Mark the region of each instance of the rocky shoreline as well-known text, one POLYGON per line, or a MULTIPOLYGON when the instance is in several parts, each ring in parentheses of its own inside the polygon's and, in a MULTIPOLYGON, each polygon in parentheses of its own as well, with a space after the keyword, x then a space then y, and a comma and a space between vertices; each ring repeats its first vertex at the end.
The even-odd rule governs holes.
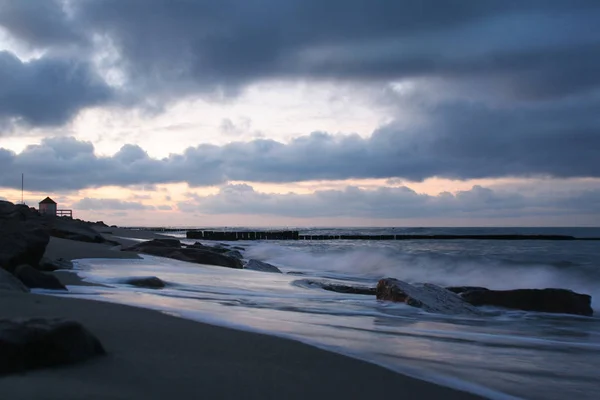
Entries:
MULTIPOLYGON (((94 223, 64 218, 49 218, 28 207, 0 201, 0 294, 5 304, 14 304, 14 309, 5 309, 0 315, 0 378, 7 382, 8 377, 29 370, 44 370, 57 365, 69 365, 111 354, 119 345, 105 345, 105 337, 113 337, 103 329, 95 316, 79 310, 89 308, 89 302, 35 295, 27 292, 34 288, 67 291, 66 285, 74 284, 63 274, 72 268, 71 260, 79 258, 139 258, 138 254, 146 254, 199 264, 257 271, 257 273, 283 273, 279 267, 257 260, 244 258, 244 248, 220 243, 210 246, 197 242, 191 245, 182 244, 179 240, 149 232, 125 230, 99 222, 94 223), (73 304, 73 311, 65 312, 71 308, 60 306, 73 304), (27 305, 21 313, 19 304, 27 305), (48 309, 44 304, 52 304, 48 309)), ((434 313, 480 315, 480 306, 485 305, 515 309, 583 315, 593 315, 590 296, 561 289, 497 291, 485 288, 467 287, 444 288, 430 284, 411 284, 392 278, 383 278, 374 287, 356 287, 338 282, 300 279, 293 283, 307 288, 375 297, 382 301, 401 302, 434 313)), ((160 290, 169 284, 156 277, 147 277, 143 279, 132 278, 127 283, 134 286, 160 290)), ((451 398, 468 398, 466 394, 426 384, 420 390, 440 390, 451 398)), ((409 378, 401 377, 401 385, 417 384, 409 378)), ((115 307, 100 303, 100 310, 115 307)), ((157 313, 153 318, 171 318, 157 313)), ((378 367, 372 366, 377 376, 378 367)), ((63 393, 59 388, 56 393, 63 393)))

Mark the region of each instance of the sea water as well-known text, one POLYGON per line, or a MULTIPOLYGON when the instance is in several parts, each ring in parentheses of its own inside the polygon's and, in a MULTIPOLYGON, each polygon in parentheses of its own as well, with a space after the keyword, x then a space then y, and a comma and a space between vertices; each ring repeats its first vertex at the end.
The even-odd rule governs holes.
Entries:
MULTIPOLYGON (((427 313, 407 305, 377 301, 374 296, 334 293, 306 284, 307 279, 373 288, 381 277, 392 277, 411 282, 429 282, 444 286, 483 286, 494 289, 539 288, 564 288, 592 295, 596 314, 600 313, 600 241, 507 241, 461 240, 362 241, 340 240, 336 241, 253 241, 229 243, 244 248, 244 258, 261 260, 277 266, 285 273, 277 274, 199 265, 145 255, 142 260, 117 260, 87 259, 76 262, 79 275, 89 281, 103 284, 108 287, 69 287, 72 296, 115 302, 161 310, 172 315, 210 323, 286 337, 370 361, 409 375, 494 398, 562 399, 566 398, 597 399, 600 395, 600 318, 485 308, 483 316, 451 316, 427 313), (160 290, 136 288, 124 284, 126 277, 156 276, 168 283, 167 288, 160 290)), ((393 234, 563 234, 579 237, 600 237, 600 229, 586 228, 502 228, 454 229, 446 228, 382 229, 311 229, 300 232, 308 235, 393 234)), ((172 236, 185 238, 183 231, 172 236)))

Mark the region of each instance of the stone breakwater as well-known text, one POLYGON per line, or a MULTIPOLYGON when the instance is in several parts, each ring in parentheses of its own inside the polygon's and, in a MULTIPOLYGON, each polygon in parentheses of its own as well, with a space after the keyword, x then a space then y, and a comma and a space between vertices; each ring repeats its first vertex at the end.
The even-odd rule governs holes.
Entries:
POLYGON ((409 234, 394 235, 304 235, 297 231, 222 231, 200 230, 191 230, 186 232, 186 239, 192 239, 216 241, 261 240, 541 240, 564 241, 587 240, 600 240, 600 238, 579 238, 567 235, 530 235, 508 234, 484 235, 407 235, 409 234))

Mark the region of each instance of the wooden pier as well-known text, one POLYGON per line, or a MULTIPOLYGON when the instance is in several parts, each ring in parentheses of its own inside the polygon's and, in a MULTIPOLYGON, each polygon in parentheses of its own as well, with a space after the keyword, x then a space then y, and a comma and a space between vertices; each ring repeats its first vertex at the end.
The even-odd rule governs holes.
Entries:
POLYGON ((331 240, 374 240, 378 241, 405 240, 555 240, 561 240, 565 241, 574 240, 600 240, 600 238, 577 238, 572 236, 562 235, 462 235, 310 235, 300 234, 299 231, 222 231, 200 230, 191 230, 186 232, 187 239, 193 239, 213 241, 264 240, 310 240, 314 241, 331 240))

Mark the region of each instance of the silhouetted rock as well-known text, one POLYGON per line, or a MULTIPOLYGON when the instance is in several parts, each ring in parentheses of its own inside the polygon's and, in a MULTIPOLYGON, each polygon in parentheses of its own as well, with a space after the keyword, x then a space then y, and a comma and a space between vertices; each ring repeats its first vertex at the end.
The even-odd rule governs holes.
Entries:
POLYGON ((368 295, 376 295, 376 288, 372 288, 368 287, 347 285, 331 282, 319 281, 307 279, 303 280, 299 280, 294 282, 297 286, 308 288, 318 288, 329 291, 334 292, 347 294, 368 295))
POLYGON ((135 278, 130 278, 125 281, 127 284, 139 287, 155 289, 163 288, 166 286, 165 282, 157 277, 143 277, 137 278, 133 277, 135 278))
POLYGON ((248 262, 244 267, 244 269, 263 272, 276 273, 282 273, 282 271, 277 267, 267 263, 257 260, 252 259, 248 261, 248 262))
POLYGON ((29 288, 36 288, 60 290, 67 290, 65 286, 55 276, 37 270, 27 264, 18 266, 15 270, 14 275, 20 280, 29 288))
POLYGON ((24 205, 15 205, 9 202, 4 201, 0 201, 0 267, 12 272, 19 265, 24 264, 37 265, 44 253, 49 240, 49 231, 44 220, 37 212, 24 205))
POLYGON ((51 259, 43 257, 38 264, 37 269, 41 271, 47 271, 51 272, 56 270, 67 269, 69 270, 73 268, 73 262, 62 258, 55 259, 51 259))
POLYGON ((439 286, 427 283, 423 284, 411 284, 392 278, 387 278, 379 280, 376 290, 377 299, 405 303, 411 306, 421 308, 426 311, 430 312, 446 314, 471 314, 476 315, 481 313, 477 309, 457 295, 439 286))
POLYGON ((204 245, 199 242, 197 242, 192 245, 186 247, 188 248, 199 249, 223 254, 229 252, 230 250, 231 249, 219 246, 210 246, 204 245))
POLYGON ((469 291, 478 290, 490 290, 488 289, 483 287, 469 286, 459 286, 457 287, 446 287, 445 289, 457 294, 458 294, 469 291))
POLYGON ((51 236, 65 239, 90 243, 104 243, 108 241, 97 231, 93 227, 91 223, 85 221, 70 219, 72 218, 52 217, 49 216, 45 218, 50 229, 50 234, 51 236))
POLYGON ((235 258, 240 259, 240 260, 243 259, 243 256, 239 251, 235 250, 230 250, 232 251, 227 251, 224 255, 235 258))
POLYGON ((501 291, 493 290, 475 290, 462 293, 461 297, 466 301, 473 305, 478 306, 486 305, 530 311, 572 314, 589 316, 593 315, 593 310, 591 307, 591 296, 563 289, 518 289, 501 291))
POLYGON ((162 257, 175 259, 183 261, 201 264, 221 266, 231 268, 242 269, 243 265, 241 260, 221 254, 212 250, 212 248, 204 246, 190 246, 186 248, 182 248, 177 240, 177 247, 169 247, 170 239, 156 239, 152 241, 139 243, 128 248, 122 249, 124 251, 132 251, 162 257))
POLYGON ((105 354, 105 350, 99 340, 80 324, 76 322, 59 319, 41 318, 33 318, 31 319, 6 319, 0 320, 0 374, 6 374, 47 367, 56 365, 69 364, 83 361, 95 356, 105 354))
POLYGON ((0 290, 12 291, 23 292, 29 292, 29 289, 17 278, 10 273, 0 268, 0 290))

